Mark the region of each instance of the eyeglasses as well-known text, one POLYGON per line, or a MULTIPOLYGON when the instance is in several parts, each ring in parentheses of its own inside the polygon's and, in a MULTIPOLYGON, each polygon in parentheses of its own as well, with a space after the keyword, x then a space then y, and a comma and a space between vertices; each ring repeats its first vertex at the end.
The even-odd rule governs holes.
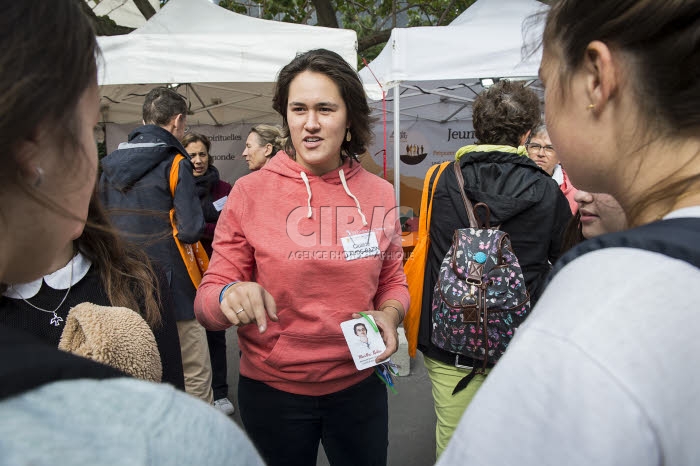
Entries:
POLYGON ((545 155, 550 156, 555 155, 555 148, 551 145, 547 145, 543 146, 537 143, 530 143, 525 146, 530 154, 539 154, 543 148, 545 155))

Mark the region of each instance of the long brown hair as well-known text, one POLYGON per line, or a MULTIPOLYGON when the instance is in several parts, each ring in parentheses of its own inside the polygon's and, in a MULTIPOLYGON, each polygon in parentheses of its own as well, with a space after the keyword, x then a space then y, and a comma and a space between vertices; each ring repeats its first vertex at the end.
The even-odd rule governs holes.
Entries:
POLYGON ((91 261, 98 271, 109 300, 113 306, 127 307, 141 314, 152 329, 162 324, 160 310, 161 300, 158 284, 158 278, 146 254, 137 246, 133 245, 122 239, 111 224, 98 196, 94 192, 89 205, 87 223, 82 234, 76 241, 77 249, 91 261))
POLYGON ((72 167, 81 162, 84 149, 80 141, 80 116, 77 111, 79 100, 87 89, 97 85, 97 59, 99 48, 91 24, 80 8, 77 0, 23 0, 16 2, 3 2, 0 24, 3 45, 0 57, 0 130, 6 150, 0 175, 0 194, 16 185, 38 202, 70 217, 75 216, 31 185, 20 172, 19 164, 13 153, 21 142, 33 139, 38 128, 46 129, 53 136, 62 152, 64 166, 72 167), (59 89, 52 83, 61 83, 59 89))

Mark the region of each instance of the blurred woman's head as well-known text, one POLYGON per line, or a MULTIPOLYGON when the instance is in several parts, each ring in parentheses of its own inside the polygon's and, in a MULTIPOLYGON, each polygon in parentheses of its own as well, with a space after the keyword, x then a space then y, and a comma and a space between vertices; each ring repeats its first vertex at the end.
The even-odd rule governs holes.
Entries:
POLYGON ((541 114, 539 99, 533 90, 525 87, 522 83, 502 80, 480 93, 473 104, 473 122, 476 138, 479 144, 507 145, 516 147, 524 144, 530 131, 539 123, 541 114))
POLYGON ((246 147, 243 153, 243 156, 247 162, 250 170, 255 171, 261 169, 278 151, 282 150, 287 140, 283 136, 283 129, 279 126, 275 125, 259 124, 251 129, 246 142, 246 147))
POLYGON ((627 228, 627 222, 625 214, 622 208, 612 195, 601 193, 590 193, 580 190, 575 193, 574 198, 579 207, 579 211, 581 230, 583 237, 587 239, 607 233, 617 232, 627 228))
POLYGON ((532 131, 529 141, 526 145, 529 157, 546 172, 552 177, 556 166, 559 162, 555 149, 550 139, 545 125, 541 124, 532 131))
POLYGON ((276 85, 273 101, 273 108, 282 115, 285 134, 289 134, 290 139, 285 150, 301 164, 307 168, 321 173, 337 167, 342 159, 364 153, 371 141, 370 112, 363 86, 356 71, 337 53, 322 48, 298 55, 280 71, 276 85))
POLYGON ((3 46, 0 56, 0 131, 6 147, 4 167, 0 172, 0 227, 3 239, 0 245, 0 281, 7 283, 27 282, 44 274, 66 239, 76 238, 82 233, 97 172, 97 151, 92 131, 99 118, 99 99, 96 70, 97 43, 92 27, 75 0, 25 0, 20 2, 5 2, 0 20, 3 37, 3 46))
POLYGON ((550 135, 559 157, 574 185, 587 191, 612 193, 625 209, 632 224, 647 223, 678 207, 679 198, 684 193, 700 189, 699 142, 700 116, 700 34, 700 3, 694 0, 677 0, 670 2, 651 0, 621 0, 613 2, 600 2, 589 0, 554 0, 547 18, 544 33, 544 45, 540 76, 545 86, 546 119, 550 135))
POLYGON ((211 144, 209 139, 204 135, 193 132, 188 132, 182 140, 182 144, 189 156, 193 166, 193 176, 198 177, 204 175, 207 171, 210 165, 213 165, 213 160, 211 160, 210 153, 211 144))

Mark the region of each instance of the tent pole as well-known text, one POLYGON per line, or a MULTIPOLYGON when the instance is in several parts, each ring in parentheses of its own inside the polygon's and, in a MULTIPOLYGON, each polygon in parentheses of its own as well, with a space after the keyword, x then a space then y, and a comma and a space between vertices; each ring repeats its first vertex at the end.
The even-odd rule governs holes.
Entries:
POLYGON ((400 86, 398 83, 393 90, 393 98, 394 115, 393 119, 394 127, 394 185, 396 204, 400 209, 401 204, 400 201, 400 126, 400 86))

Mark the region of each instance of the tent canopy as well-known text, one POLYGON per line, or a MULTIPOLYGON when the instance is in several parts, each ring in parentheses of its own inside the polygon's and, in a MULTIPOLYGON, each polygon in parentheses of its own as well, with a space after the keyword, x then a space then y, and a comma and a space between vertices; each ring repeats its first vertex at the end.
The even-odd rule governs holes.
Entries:
MULTIPOLYGON (((387 120, 393 120, 393 151, 387 147, 387 156, 393 152, 394 180, 400 180, 400 139, 401 123, 427 121, 442 123, 471 120, 473 101, 486 85, 480 78, 489 78, 493 81, 503 78, 526 79, 530 85, 537 80, 541 51, 523 57, 524 44, 529 43, 536 46, 541 37, 543 22, 536 20, 538 14, 546 9, 545 5, 535 0, 477 0, 448 26, 393 29, 388 42, 377 58, 359 72, 368 96, 375 100, 382 99, 382 91, 394 90, 384 101, 393 101, 388 110, 387 120)), ((396 203, 401 206, 400 183, 394 183, 396 203)), ((374 115, 381 115, 383 104, 375 101, 372 105, 374 115)))
POLYGON ((471 103, 482 90, 481 78, 497 79, 506 78, 532 81, 536 80, 541 54, 539 50, 524 58, 524 44, 537 49, 542 30, 542 22, 537 20, 537 14, 546 10, 546 6, 535 0, 478 0, 447 26, 404 28, 395 28, 385 48, 360 74, 369 97, 374 100, 382 99, 382 87, 393 101, 393 97, 389 90, 398 88, 401 96, 401 119, 425 119, 437 122, 471 120, 471 103))
POLYGON ((171 85, 188 98, 191 106, 188 122, 192 124, 205 124, 256 123, 277 121, 278 117, 271 105, 273 86, 279 70, 299 53, 321 47, 335 51, 356 69, 356 48, 357 40, 355 31, 286 23, 253 18, 226 10, 206 0, 171 0, 143 26, 127 35, 98 38, 103 58, 99 79, 101 85, 102 121, 118 123, 136 123, 141 121, 143 98, 150 89, 159 85, 171 85))

